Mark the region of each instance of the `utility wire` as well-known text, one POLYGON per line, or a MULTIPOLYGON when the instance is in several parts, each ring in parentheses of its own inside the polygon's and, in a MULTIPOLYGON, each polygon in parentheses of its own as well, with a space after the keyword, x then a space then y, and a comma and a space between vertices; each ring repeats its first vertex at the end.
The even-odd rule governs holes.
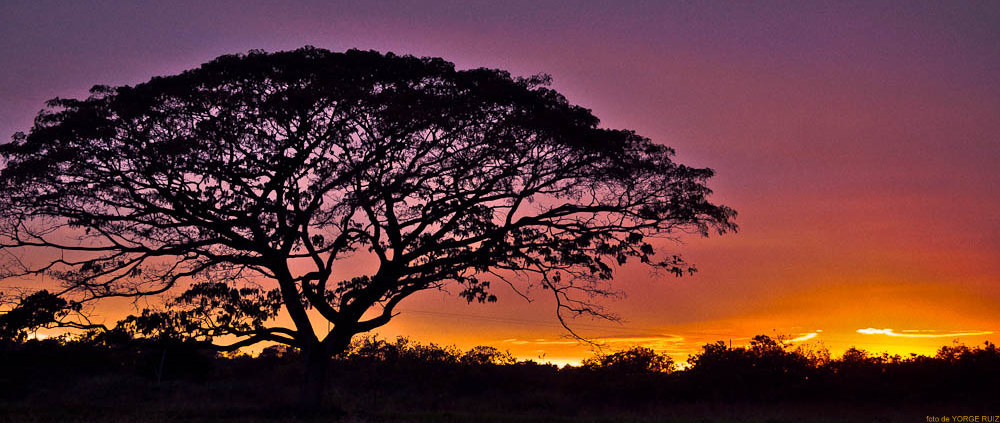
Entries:
MULTIPOLYGON (((539 326, 563 329, 562 325, 554 322, 548 321, 481 315, 420 310, 406 309, 404 310, 398 310, 403 314, 415 314, 454 319, 463 319, 530 326, 539 326)), ((616 332, 621 334, 628 333, 659 334, 663 334, 664 330, 660 329, 643 328, 620 326, 609 326, 589 324, 571 324, 572 327, 577 328, 608 331, 616 332)))

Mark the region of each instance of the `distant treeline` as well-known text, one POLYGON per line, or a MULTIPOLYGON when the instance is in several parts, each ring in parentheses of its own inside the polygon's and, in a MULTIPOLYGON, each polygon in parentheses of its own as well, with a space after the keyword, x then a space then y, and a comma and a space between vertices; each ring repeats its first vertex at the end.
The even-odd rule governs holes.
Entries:
MULTIPOLYGON (((356 342, 349 353, 333 358, 331 399, 337 403, 369 410, 384 407, 405 409, 482 408, 502 410, 506 407, 570 410, 591 407, 622 408, 676 402, 721 401, 836 401, 892 403, 967 401, 995 401, 1000 395, 1000 353, 992 342, 971 348, 960 344, 942 347, 934 357, 875 355, 854 348, 834 359, 827 352, 792 346, 767 336, 756 336, 748 346, 730 347, 722 342, 707 345, 688 359, 687 366, 678 366, 669 356, 641 347, 589 358, 580 366, 558 367, 533 361, 517 361, 510 353, 491 347, 477 347, 467 351, 399 338, 392 342, 370 338, 356 342)), ((68 397, 83 401, 143 401, 161 395, 212 397, 221 389, 227 397, 249 402, 292 401, 302 379, 298 351, 271 346, 255 357, 244 355, 221 355, 184 342, 87 335, 73 339, 18 340, 0 343, 0 401, 60 401, 68 397)))

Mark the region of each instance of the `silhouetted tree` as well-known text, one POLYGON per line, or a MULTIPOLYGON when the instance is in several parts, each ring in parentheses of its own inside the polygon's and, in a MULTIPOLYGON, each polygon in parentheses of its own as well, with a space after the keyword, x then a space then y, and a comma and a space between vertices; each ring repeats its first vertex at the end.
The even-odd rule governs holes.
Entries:
POLYGON ((349 354, 349 358, 373 360, 389 364, 408 363, 447 363, 451 364, 458 363, 462 355, 461 351, 454 347, 443 347, 435 344, 423 345, 406 337, 400 336, 392 343, 372 337, 366 337, 353 344, 349 354))
POLYGON ((700 390, 712 393, 716 397, 723 396, 731 398, 750 397, 761 399, 781 397, 783 391, 796 391, 788 387, 797 388, 815 374, 816 362, 800 352, 804 350, 791 349, 791 345, 765 335, 757 335, 752 338, 747 347, 728 347, 724 341, 704 345, 701 352, 688 358, 690 381, 700 390))
POLYGON ((467 365, 514 365, 517 361, 509 351, 500 350, 491 346, 476 346, 463 354, 460 358, 460 362, 467 365))
POLYGON ((69 302, 45 290, 41 290, 18 299, 17 303, 8 305, 9 309, 0 313, 0 342, 23 342, 28 336, 29 332, 49 324, 63 317, 80 305, 69 302))
POLYGON ((608 316, 592 299, 617 293, 610 282, 613 266, 635 259, 678 275, 694 270, 677 255, 655 250, 649 238, 734 230, 732 209, 710 203, 705 182, 713 172, 672 162, 672 150, 626 130, 598 129, 598 118, 547 87, 548 77, 514 78, 504 71, 488 69, 459 70, 444 60, 359 51, 340 53, 305 47, 296 51, 222 56, 196 69, 133 86, 95 86, 87 99, 54 99, 28 132, 1 147, 0 252, 5 258, 2 277, 27 277, 44 274, 61 282, 60 295, 81 304, 104 298, 174 294, 170 309, 146 312, 130 321, 137 331, 166 331, 208 344, 222 337, 238 341, 218 347, 227 351, 266 340, 301 348, 307 364, 306 393, 318 402, 330 356, 346 350, 353 336, 387 324, 401 300, 418 291, 456 286, 467 301, 496 301, 489 282, 538 283, 554 295, 560 322, 566 314, 608 316), (339 264, 357 251, 373 257, 374 267, 339 264), (282 311, 290 317, 290 327, 275 326, 273 319, 282 311))
POLYGON ((668 373, 672 371, 674 364, 673 360, 669 355, 657 353, 649 348, 636 346, 628 349, 610 354, 595 356, 584 361, 584 367, 610 371, 619 374, 654 373, 668 373))

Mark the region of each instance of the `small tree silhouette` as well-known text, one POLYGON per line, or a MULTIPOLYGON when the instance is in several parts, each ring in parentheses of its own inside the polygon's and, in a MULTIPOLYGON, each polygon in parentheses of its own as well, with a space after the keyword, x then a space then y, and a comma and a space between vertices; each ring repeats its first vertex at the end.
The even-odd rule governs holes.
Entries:
POLYGON ((668 373, 673 371, 674 363, 672 358, 665 354, 660 354, 649 348, 639 346, 635 346, 625 350, 606 355, 601 355, 585 360, 583 364, 586 368, 605 370, 615 373, 624 374, 651 373, 668 373))
POLYGON ((0 314, 0 342, 23 342, 28 336, 30 332, 47 325, 65 316, 70 312, 78 309, 79 304, 71 303, 45 290, 40 290, 22 298, 8 310, 0 314))
POLYGON ((468 365, 512 365, 516 363, 516 360, 510 352, 501 350, 491 346, 476 346, 463 354, 460 358, 460 363, 468 365))

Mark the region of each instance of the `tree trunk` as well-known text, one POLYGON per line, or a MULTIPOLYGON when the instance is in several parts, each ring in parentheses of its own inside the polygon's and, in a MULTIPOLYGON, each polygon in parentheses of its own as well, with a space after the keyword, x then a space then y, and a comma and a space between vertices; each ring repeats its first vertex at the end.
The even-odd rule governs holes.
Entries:
POLYGON ((318 411, 322 408, 325 395, 330 361, 330 357, 322 346, 319 345, 303 350, 305 360, 303 385, 300 399, 303 405, 304 411, 318 411))

